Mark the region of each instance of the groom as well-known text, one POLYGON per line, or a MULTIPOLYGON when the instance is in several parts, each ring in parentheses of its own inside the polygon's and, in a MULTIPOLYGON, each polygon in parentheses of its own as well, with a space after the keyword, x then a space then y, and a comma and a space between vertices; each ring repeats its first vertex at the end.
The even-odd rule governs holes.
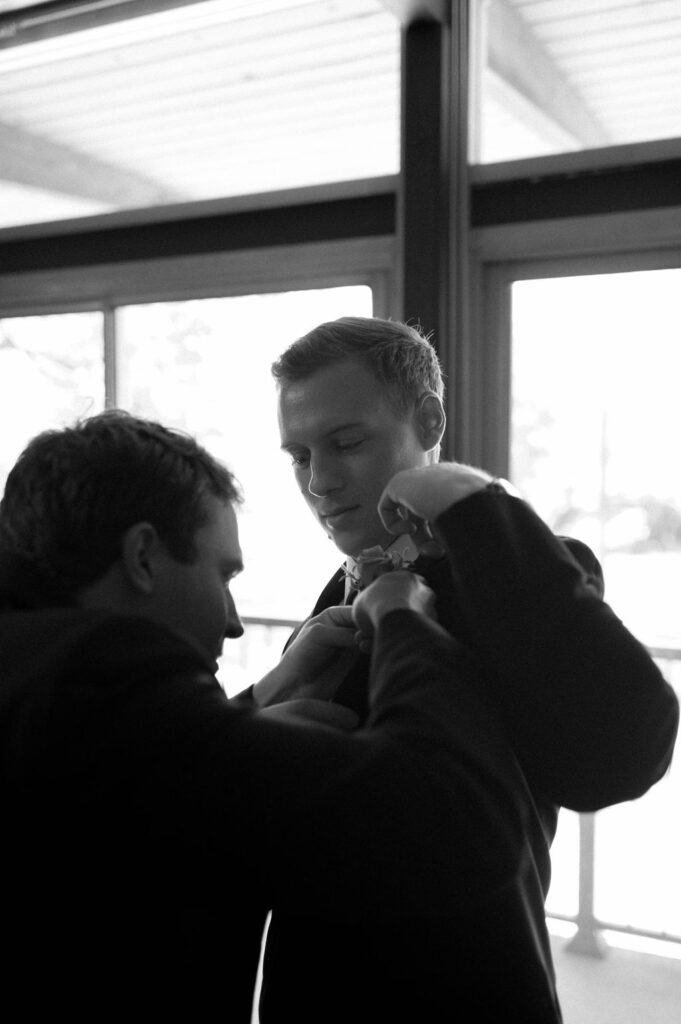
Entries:
MULTIPOLYGON (((590 550, 578 541, 556 538, 530 507, 483 471, 438 460, 445 423, 442 374, 434 348, 418 331, 402 323, 374 318, 344 318, 319 326, 292 344, 275 363, 282 449, 290 455, 297 484, 317 521, 347 559, 319 596, 314 612, 352 597, 352 588, 364 573, 366 549, 388 549, 392 565, 411 564, 435 592, 438 617, 470 659, 481 690, 500 712, 532 797, 526 828, 527 864, 504 910, 469 921, 469 943, 450 964, 456 1009, 481 1015, 483 1005, 497 993, 521 992, 532 1021, 559 1021, 558 1007, 544 996, 555 985, 543 907, 550 879, 549 848, 555 833, 559 805, 586 812, 641 795, 662 776, 669 764, 678 725, 677 699, 648 654, 604 602, 601 568, 590 550)), ((350 943, 357 958, 359 940, 302 903, 293 911, 274 908, 265 953, 261 1014, 263 1024, 278 1020, 289 1007, 300 1008, 301 986, 323 1020, 330 1000, 341 1018, 354 1019, 362 994, 343 970, 344 952, 350 943)), ((364 716, 369 659, 360 655, 334 697, 364 716)), ((435 975, 439 958, 452 957, 445 935, 429 949, 435 975)), ((385 993, 386 1005, 399 1014, 399 993, 385 993)), ((405 942, 404 937, 381 935, 374 943, 405 942)))

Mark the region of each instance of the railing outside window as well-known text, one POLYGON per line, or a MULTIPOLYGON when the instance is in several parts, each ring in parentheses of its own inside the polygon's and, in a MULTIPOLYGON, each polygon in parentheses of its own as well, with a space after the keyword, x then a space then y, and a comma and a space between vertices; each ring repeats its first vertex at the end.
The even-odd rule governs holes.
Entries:
MULTIPOLYGON (((609 920, 597 913, 598 893, 596 864, 599 851, 599 815, 584 814, 579 816, 579 892, 577 914, 552 914, 555 918, 575 924, 577 929, 566 948, 574 952, 600 957, 606 956, 608 947, 603 938, 604 933, 611 931, 614 935, 677 943, 681 954, 681 902, 669 903, 669 925, 661 928, 646 928, 635 921, 609 920)), ((678 765, 673 764, 667 775, 652 791, 650 797, 644 796, 642 800, 662 798, 667 807, 667 813, 662 812, 665 819, 673 823, 677 820, 678 808, 681 798, 681 772, 678 765)), ((667 679, 681 699, 681 649, 675 648, 649 647, 649 650, 667 679)), ((646 881, 655 879, 656 863, 646 863, 646 881)), ((670 891, 663 876, 659 884, 668 901, 670 891)), ((630 844, 636 844, 637 837, 633 830, 628 837, 630 844)), ((629 879, 631 885, 636 885, 637 879, 629 879)), ((660 851, 663 858, 667 851, 660 851)))

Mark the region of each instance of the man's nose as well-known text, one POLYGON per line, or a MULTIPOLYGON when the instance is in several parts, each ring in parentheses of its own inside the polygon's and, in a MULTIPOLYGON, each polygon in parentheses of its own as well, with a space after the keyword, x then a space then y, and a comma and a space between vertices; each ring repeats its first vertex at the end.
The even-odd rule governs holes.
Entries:
POLYGON ((225 638, 234 639, 241 637, 244 633, 244 628, 237 611, 235 603, 231 592, 227 589, 226 596, 226 609, 227 611, 225 629, 225 638))
POLYGON ((317 497, 323 497, 333 491, 342 487, 343 481, 337 469, 329 459, 311 458, 310 463, 310 472, 308 484, 308 490, 311 495, 317 497))

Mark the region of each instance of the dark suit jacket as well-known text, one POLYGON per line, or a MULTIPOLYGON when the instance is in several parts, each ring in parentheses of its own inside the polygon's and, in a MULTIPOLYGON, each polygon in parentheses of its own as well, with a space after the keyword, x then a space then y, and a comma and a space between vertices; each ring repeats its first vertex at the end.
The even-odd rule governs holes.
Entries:
MULTIPOLYGON (((472 915, 455 943, 443 927, 442 935, 414 933, 413 940, 400 933, 367 935, 337 928, 336 922, 319 920, 275 905, 267 942, 261 1011, 264 1024, 283 1019, 284 1008, 296 1006, 296 989, 301 985, 322 997, 326 991, 339 1013, 334 1019, 372 1020, 371 1016, 351 1016, 352 998, 362 1007, 354 964, 372 960, 370 950, 385 944, 388 956, 399 957, 395 948, 410 949, 426 978, 426 959, 431 956, 434 974, 443 969, 459 980, 459 990, 452 985, 447 1003, 434 994, 433 1017, 415 1015, 405 980, 376 1007, 376 1020, 555 1021, 560 1016, 545 994, 553 988, 553 974, 543 906, 550 880, 549 848, 555 832, 559 804, 583 812, 642 795, 662 775, 669 764, 678 726, 678 702, 650 656, 603 601, 601 568, 588 548, 578 542, 557 539, 524 501, 485 490, 453 506, 434 525, 447 557, 438 561, 421 559, 415 566, 435 591, 439 618, 469 657, 468 676, 502 720, 528 787, 523 866, 504 897, 472 915), (511 1011, 514 997, 522 1010, 516 1016, 511 1011), (470 949, 481 952, 477 962, 470 949)), ((336 699, 365 714, 369 658, 359 656, 336 699)), ((344 574, 339 570, 320 597, 314 613, 343 600, 344 574)), ((462 679, 459 660, 448 662, 452 688, 462 679)))
POLYGON ((315 956, 295 961, 293 1001, 269 1015, 270 1021, 397 1020, 406 1007, 411 1021, 468 999, 471 979, 488 975, 488 958, 500 955, 500 936, 517 929, 513 955, 494 969, 495 993, 529 1020, 556 1021, 555 996, 541 945, 526 924, 528 889, 521 881, 529 855, 525 836, 530 797, 497 716, 479 686, 472 658, 440 627, 404 610, 386 616, 376 636, 366 727, 350 733, 303 722, 283 723, 226 698, 203 656, 189 641, 147 620, 56 606, 60 599, 20 573, 15 586, 0 566, 0 783, 3 968, 3 998, 31 1020, 55 1015, 87 1021, 132 1018, 202 1020, 210 1015, 248 1024, 265 909, 275 903, 288 916, 302 912, 315 956), (324 946, 328 929, 350 942, 324 946))

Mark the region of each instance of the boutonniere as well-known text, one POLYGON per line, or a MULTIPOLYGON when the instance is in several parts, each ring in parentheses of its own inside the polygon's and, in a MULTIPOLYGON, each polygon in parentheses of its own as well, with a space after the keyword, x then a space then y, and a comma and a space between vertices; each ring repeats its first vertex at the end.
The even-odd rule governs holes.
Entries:
POLYGON ((403 557, 399 551, 391 551, 390 548, 385 549, 378 545, 361 550, 353 560, 355 564, 351 567, 344 567, 345 576, 349 579, 351 589, 361 591, 380 575, 398 569, 408 568, 411 562, 403 557))
POLYGON ((398 570, 408 570, 422 553, 434 557, 441 557, 444 553, 434 540, 430 531, 425 525, 416 534, 399 534, 385 549, 378 545, 363 549, 353 560, 355 565, 349 568, 344 566, 344 575, 349 579, 351 589, 360 591, 379 576, 387 572, 398 570))

